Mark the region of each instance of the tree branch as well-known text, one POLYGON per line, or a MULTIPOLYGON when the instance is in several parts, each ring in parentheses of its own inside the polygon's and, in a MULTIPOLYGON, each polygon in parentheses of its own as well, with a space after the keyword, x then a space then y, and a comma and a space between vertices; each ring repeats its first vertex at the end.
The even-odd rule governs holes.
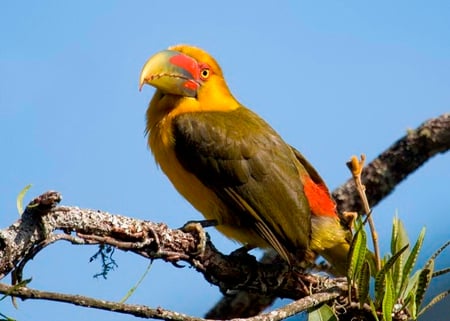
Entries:
MULTIPOLYGON (((421 166, 429 159, 438 154, 447 152, 450 148, 450 114, 444 114, 436 118, 427 121, 420 125, 417 129, 408 131, 407 135, 397 141, 364 168, 362 175, 362 181, 366 188, 366 195, 372 208, 393 191, 398 184, 421 166)), ((273 303, 277 296, 264 296, 256 293, 238 292, 231 296, 223 297, 205 316, 215 319, 231 318, 237 316, 254 315, 261 312, 265 308, 273 303), (241 314, 247 311, 250 314, 241 314)), ((334 190, 332 194, 336 201, 339 212, 352 211, 361 211, 362 206, 355 187, 354 181, 350 178, 347 182, 334 190)), ((266 254, 262 259, 271 262, 273 254, 266 254)))
MULTIPOLYGON (((155 309, 140 305, 134 305, 97 299, 79 295, 74 295, 58 293, 33 289, 26 287, 20 287, 12 286, 0 283, 0 292, 23 299, 37 299, 68 303, 79 306, 115 312, 132 315, 137 317, 167 320, 182 321, 207 321, 207 319, 193 317, 180 313, 164 309, 160 307, 155 309)), ((236 321, 240 320, 253 321, 264 321, 269 320, 274 321, 278 321, 297 314, 307 309, 337 298, 340 294, 339 288, 335 289, 331 289, 327 292, 317 293, 286 305, 276 310, 253 317, 245 319, 233 319, 236 321)))
MULTIPOLYGON (((428 120, 414 130, 409 130, 407 134, 392 145, 369 164, 364 169, 362 176, 362 182, 365 186, 368 199, 372 208, 392 192, 398 184, 424 164, 428 160, 438 154, 447 152, 450 148, 450 114, 445 114, 436 118, 428 120)), ((349 179, 348 181, 336 189, 332 194, 337 203, 339 212, 350 211, 356 211, 361 212, 362 208, 361 202, 358 196, 353 179, 349 179)))
MULTIPOLYGON (((218 286, 222 292, 229 294, 228 298, 207 314, 211 318, 231 318, 235 316, 247 316, 257 314, 277 297, 286 297, 296 300, 308 296, 328 293, 331 287, 337 291, 332 294, 337 296, 345 290, 345 281, 300 273, 291 269, 271 254, 266 255, 262 262, 258 262, 249 254, 224 255, 217 251, 209 240, 202 239, 202 233, 186 233, 180 230, 169 229, 166 224, 149 222, 103 212, 75 207, 57 206, 62 197, 56 192, 48 192, 32 201, 20 219, 8 228, 0 231, 0 279, 13 271, 13 283, 21 282, 21 271, 27 262, 48 245, 59 240, 64 240, 79 244, 108 244, 125 251, 130 251, 150 259, 162 259, 178 266, 180 261, 190 264, 203 274, 207 281, 218 286), (205 243, 204 250, 199 253, 198 248, 205 243), (230 308, 240 306, 239 312, 230 308)), ((428 121, 397 142, 370 164, 362 175, 372 207, 392 191, 395 186, 432 156, 450 150, 450 115, 448 114, 428 121)), ((340 211, 359 209, 360 205, 353 182, 349 181, 334 192, 340 211)), ((26 291, 30 289, 21 288, 16 291, 26 291)))
POLYGON ((128 304, 96 299, 84 296, 66 294, 37 290, 26 287, 16 287, 0 283, 0 293, 6 294, 23 299, 37 299, 68 303, 80 306, 104 310, 133 315, 137 317, 160 319, 166 320, 193 321, 199 321, 205 319, 192 317, 184 314, 167 310, 160 308, 153 309, 142 305, 132 305, 128 304))
MULTIPOLYGON (((187 262, 204 275, 205 279, 219 287, 223 293, 242 290, 266 294, 270 293, 278 296, 304 300, 292 304, 270 313, 271 319, 280 320, 287 316, 298 313, 302 308, 309 307, 345 294, 347 285, 345 279, 331 279, 321 276, 315 276, 292 270, 283 262, 268 264, 257 262, 255 258, 245 253, 227 256, 218 252, 209 240, 201 240, 203 233, 195 234, 170 229, 165 225, 130 218, 105 212, 57 205, 61 198, 59 193, 50 191, 33 200, 19 220, 8 228, 0 231, 0 274, 1 278, 13 271, 13 284, 21 282, 21 272, 27 262, 48 245, 60 240, 64 240, 77 244, 108 244, 125 251, 130 251, 150 259, 162 259, 179 266, 178 261, 187 262), (206 244, 202 253, 198 254, 198 244, 206 244)), ((80 296, 34 290, 23 286, 8 286, 0 283, 0 293, 23 298, 46 299, 130 314, 137 316, 170 320, 202 320, 159 308, 155 309, 100 300, 80 296)), ((249 320, 261 320, 262 315, 249 320)))
POLYGON ((161 259, 179 266, 180 261, 188 263, 203 275, 207 281, 218 286, 223 293, 229 293, 238 290, 244 290, 265 294, 270 293, 280 297, 299 299, 314 293, 321 292, 338 285, 345 290, 342 280, 304 274, 288 267, 284 262, 266 264, 259 262, 252 256, 245 253, 225 255, 217 251, 209 239, 205 241, 201 239, 203 234, 170 229, 164 224, 134 219, 105 212, 57 205, 61 198, 59 193, 52 191, 40 196, 31 202, 21 219, 5 230, 0 230, 0 276, 2 278, 14 270, 13 284, 21 282, 21 272, 27 261, 48 245, 59 240, 65 240, 77 244, 108 244, 125 251, 130 251, 150 259, 161 259), (199 255, 198 248, 199 244, 206 244, 204 249, 199 255))

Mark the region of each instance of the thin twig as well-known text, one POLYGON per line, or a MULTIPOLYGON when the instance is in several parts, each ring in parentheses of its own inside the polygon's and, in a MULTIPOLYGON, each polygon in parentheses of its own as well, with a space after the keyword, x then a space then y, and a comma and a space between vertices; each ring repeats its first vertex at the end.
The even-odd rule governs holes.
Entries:
POLYGON ((266 320, 274 321, 283 320, 290 317, 326 302, 330 301, 339 297, 340 293, 338 292, 330 292, 325 293, 317 293, 293 302, 273 311, 266 313, 261 314, 256 316, 247 318, 231 319, 237 321, 237 320, 256 321, 268 321, 266 320))
MULTIPOLYGON (((155 309, 140 305, 134 305, 104 300, 78 295, 74 295, 58 293, 47 291, 42 291, 25 287, 12 286, 0 283, 0 293, 24 299, 37 299, 54 301, 74 304, 78 306, 98 309, 132 315, 137 317, 159 319, 163 320, 196 321, 206 321, 211 319, 199 318, 168 310, 159 307, 155 309)), ((294 315, 325 302, 335 299, 341 294, 341 290, 337 289, 329 292, 317 293, 299 300, 295 301, 280 308, 254 317, 233 319, 235 321, 264 321, 268 320, 275 321, 279 321, 294 315)))
POLYGON ((375 259, 378 272, 381 268, 380 252, 378 240, 378 236, 373 219, 371 215, 371 211, 367 197, 365 191, 365 187, 362 183, 361 178, 362 171, 364 167, 365 159, 365 155, 361 155, 360 161, 356 156, 352 156, 350 161, 347 164, 350 170, 356 186, 357 191, 361 200, 364 212, 367 216, 366 220, 368 221, 371 233, 374 250, 375 254, 375 259))
POLYGON ((0 283, 0 293, 17 297, 24 299, 35 299, 55 301, 73 304, 79 306, 133 315, 137 317, 167 320, 194 321, 201 321, 205 319, 193 317, 180 313, 167 310, 160 308, 153 309, 142 305, 135 305, 113 302, 114 301, 101 300, 84 296, 59 293, 47 291, 42 291, 25 287, 16 287, 0 283))

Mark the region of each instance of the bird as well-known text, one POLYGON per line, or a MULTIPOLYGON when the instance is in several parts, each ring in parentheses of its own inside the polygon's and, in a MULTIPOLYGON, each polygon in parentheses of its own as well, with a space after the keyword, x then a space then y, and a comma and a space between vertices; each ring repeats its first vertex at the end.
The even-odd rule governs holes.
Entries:
POLYGON ((227 85, 221 68, 215 59, 204 50, 195 46, 180 44, 161 51, 150 57, 143 66, 139 81, 139 90, 146 84, 156 88, 146 112, 146 132, 149 147, 157 164, 181 195, 208 220, 217 221, 216 228, 223 234, 249 248, 273 248, 290 266, 302 257, 302 253, 311 252, 320 255, 330 263, 332 274, 345 276, 347 268, 347 257, 352 236, 349 228, 340 217, 325 182, 314 168, 299 151, 284 141, 280 135, 263 119, 236 99, 227 85))

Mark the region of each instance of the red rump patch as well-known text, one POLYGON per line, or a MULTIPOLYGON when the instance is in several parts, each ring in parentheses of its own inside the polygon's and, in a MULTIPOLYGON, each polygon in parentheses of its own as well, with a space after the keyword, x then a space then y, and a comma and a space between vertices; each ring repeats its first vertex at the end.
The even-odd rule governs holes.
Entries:
POLYGON ((320 216, 328 216, 332 217, 337 216, 335 203, 332 199, 326 187, 322 184, 316 184, 308 175, 303 178, 304 192, 309 204, 312 214, 320 216))
POLYGON ((196 60, 186 55, 180 53, 171 57, 169 60, 172 64, 182 68, 189 72, 192 76, 194 79, 198 79, 199 73, 199 68, 198 64, 196 60))

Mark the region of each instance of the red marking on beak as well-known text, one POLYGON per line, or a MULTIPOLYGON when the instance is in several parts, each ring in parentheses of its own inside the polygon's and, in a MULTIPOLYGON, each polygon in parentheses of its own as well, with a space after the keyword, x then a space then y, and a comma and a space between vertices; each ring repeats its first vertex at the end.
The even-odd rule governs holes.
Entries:
POLYGON ((172 56, 169 60, 172 64, 182 68, 190 73, 193 79, 198 79, 199 75, 199 68, 198 64, 196 60, 186 55, 182 54, 177 54, 179 55, 172 56))
POLYGON ((194 91, 198 89, 199 86, 198 83, 192 80, 187 80, 183 85, 184 87, 194 91))

